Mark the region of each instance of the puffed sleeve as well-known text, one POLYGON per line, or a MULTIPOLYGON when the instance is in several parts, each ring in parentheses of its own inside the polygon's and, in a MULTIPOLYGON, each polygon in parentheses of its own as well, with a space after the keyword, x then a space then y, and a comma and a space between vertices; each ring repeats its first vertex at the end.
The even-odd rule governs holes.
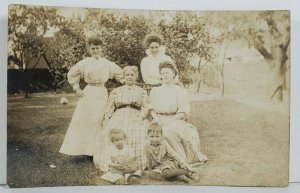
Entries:
POLYGON ((110 94, 108 100, 107 104, 105 108, 105 114, 109 115, 111 117, 115 109, 115 100, 117 93, 117 88, 115 89, 113 89, 110 94))
POLYGON ((115 79, 119 82, 124 83, 123 72, 122 68, 113 62, 109 61, 108 60, 109 70, 109 78, 112 79, 114 78, 115 79))
POLYGON ((149 72, 151 71, 147 68, 152 65, 148 62, 147 58, 143 58, 140 65, 142 77, 144 82, 148 84, 153 84, 151 85, 160 84, 161 82, 161 81, 156 79, 152 77, 151 76, 149 72))
POLYGON ((85 60, 82 60, 78 62, 78 63, 71 67, 67 75, 68 81, 70 85, 71 85, 74 90, 78 90, 80 88, 79 85, 80 79, 83 78, 84 74, 84 64, 85 60))
POLYGON ((178 96, 177 100, 178 108, 177 113, 184 113, 186 117, 188 117, 190 112, 190 106, 188 98, 188 95, 186 90, 181 88, 178 88, 178 96))

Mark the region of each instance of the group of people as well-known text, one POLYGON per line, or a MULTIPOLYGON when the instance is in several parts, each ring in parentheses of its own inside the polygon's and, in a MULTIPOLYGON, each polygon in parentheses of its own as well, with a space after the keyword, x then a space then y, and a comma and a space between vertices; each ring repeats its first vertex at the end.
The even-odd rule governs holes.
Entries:
POLYGON ((159 34, 153 33, 146 36, 144 41, 147 56, 141 62, 140 68, 144 82, 152 86, 149 96, 146 90, 136 85, 139 69, 135 66, 126 66, 122 69, 116 64, 102 57, 102 49, 103 43, 99 37, 90 37, 87 41, 88 49, 91 56, 80 61, 71 68, 68 73, 68 81, 73 88, 80 97, 59 153, 70 155, 81 155, 92 156, 95 166, 105 173, 100 178, 116 184, 134 184, 139 183, 140 176, 146 173, 152 178, 157 174, 167 179, 176 179, 181 181, 188 182, 188 178, 195 180, 199 178, 193 166, 204 162, 208 159, 200 150, 200 141, 198 131, 188 120, 190 109, 187 92, 178 85, 178 71, 172 59, 164 53, 163 39, 159 34), (125 85, 113 89, 109 94, 104 85, 109 78, 114 78, 125 85), (79 82, 83 78, 87 85, 83 90, 79 87, 79 82))

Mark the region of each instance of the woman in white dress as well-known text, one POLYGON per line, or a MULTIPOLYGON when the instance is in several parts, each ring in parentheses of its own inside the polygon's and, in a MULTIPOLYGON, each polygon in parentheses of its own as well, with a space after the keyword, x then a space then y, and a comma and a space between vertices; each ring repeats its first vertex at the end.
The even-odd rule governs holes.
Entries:
POLYGON ((102 140, 97 141, 98 151, 94 159, 97 164, 98 168, 103 171, 107 171, 108 167, 107 162, 107 147, 111 146, 111 142, 109 140, 109 132, 113 129, 119 129, 123 130, 126 135, 126 142, 133 150, 139 164, 139 169, 144 169, 145 165, 145 160, 143 151, 145 142, 145 129, 148 123, 144 118, 148 113, 148 96, 146 91, 136 85, 135 85, 138 74, 138 68, 135 66, 127 66, 123 68, 124 73, 125 85, 114 89, 110 94, 106 108, 104 118, 104 128, 105 132, 102 140))
POLYGON ((187 163, 194 164, 206 161, 207 157, 201 153, 200 148, 200 140, 198 132, 196 128, 191 124, 187 122, 187 120, 190 110, 190 106, 186 90, 174 84, 174 78, 177 73, 177 69, 175 65, 171 62, 164 62, 159 65, 160 72, 162 79, 162 86, 152 88, 149 98, 150 102, 151 114, 153 118, 153 121, 159 123, 163 128, 164 135, 166 140, 177 153, 183 157, 187 163))
POLYGON ((97 37, 90 37, 87 41, 88 49, 91 56, 80 61, 71 68, 68 73, 68 80, 70 84, 76 92, 79 97, 77 105, 62 145, 59 151, 61 153, 69 155, 82 155, 93 156, 95 151, 96 137, 99 138, 104 110, 108 97, 107 89, 104 85, 109 78, 116 78, 117 80, 121 80, 123 76, 122 69, 114 63, 106 59, 101 57, 103 42, 97 37), (79 84, 81 78, 83 78, 87 85, 83 90, 80 89, 79 84))
MULTIPOLYGON (((144 40, 144 44, 147 49, 146 52, 147 56, 146 57, 142 59, 140 66, 142 76, 143 80, 145 83, 153 86, 157 86, 161 84, 161 76, 159 72, 159 63, 167 61, 172 62, 172 60, 170 56, 165 55, 165 47, 161 44, 163 43, 163 39, 160 35, 156 33, 152 33, 147 35, 144 40)), ((174 79, 178 81, 178 76, 174 79)))

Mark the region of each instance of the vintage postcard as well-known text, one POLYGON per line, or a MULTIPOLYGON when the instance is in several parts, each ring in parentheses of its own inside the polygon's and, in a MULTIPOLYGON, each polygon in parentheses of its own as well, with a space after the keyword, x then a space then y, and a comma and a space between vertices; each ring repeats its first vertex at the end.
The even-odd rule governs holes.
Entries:
POLYGON ((12 188, 33 187, 100 185, 151 185, 155 184, 182 185, 263 186, 287 186, 289 181, 290 53, 290 14, 289 10, 231 11, 189 11, 129 10, 18 5, 10 5, 8 19, 8 46, 7 67, 8 71, 7 104, 7 184, 12 188))

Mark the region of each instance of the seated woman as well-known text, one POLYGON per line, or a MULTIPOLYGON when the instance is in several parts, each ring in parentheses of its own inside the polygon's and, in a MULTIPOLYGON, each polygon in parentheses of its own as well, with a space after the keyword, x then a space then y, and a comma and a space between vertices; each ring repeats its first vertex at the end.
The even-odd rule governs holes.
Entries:
POLYGON ((174 78, 177 74, 177 70, 175 65, 171 62, 164 62, 159 65, 159 70, 162 77, 162 86, 153 88, 150 93, 149 99, 150 99, 151 114, 154 121, 162 125, 164 134, 166 140, 171 146, 179 155, 183 156, 186 162, 191 164, 194 163, 198 163, 206 161, 207 157, 201 153, 200 148, 200 141, 198 132, 196 128, 191 124, 187 122, 187 118, 190 111, 190 107, 186 91, 182 88, 174 84, 174 78))
POLYGON ((98 146, 102 150, 97 152, 96 161, 99 168, 103 171, 107 171, 108 167, 106 161, 105 163, 107 152, 107 147, 111 145, 108 139, 108 135, 111 129, 115 128, 119 128, 123 130, 127 136, 126 140, 127 144, 134 150, 134 153, 138 160, 141 169, 145 168, 145 163, 144 154, 143 150, 145 142, 145 129, 147 125, 147 121, 142 121, 148 112, 147 106, 148 102, 148 96, 146 91, 139 87, 135 85, 138 74, 138 68, 135 66, 127 66, 123 69, 125 81, 125 85, 117 88, 113 90, 110 94, 107 105, 105 110, 104 121, 103 125, 104 132, 100 139, 97 140, 98 146))
MULTIPOLYGON (((140 66, 142 76, 143 80, 145 83, 153 86, 157 86, 161 84, 161 77, 159 71, 159 65, 161 62, 168 61, 172 62, 172 60, 170 56, 165 55, 165 47, 161 44, 163 43, 163 39, 160 34, 155 33, 151 33, 146 36, 144 40, 144 44, 147 49, 146 52, 147 56, 146 57, 142 59, 140 66)), ((178 77, 175 78, 178 80, 178 77)))

